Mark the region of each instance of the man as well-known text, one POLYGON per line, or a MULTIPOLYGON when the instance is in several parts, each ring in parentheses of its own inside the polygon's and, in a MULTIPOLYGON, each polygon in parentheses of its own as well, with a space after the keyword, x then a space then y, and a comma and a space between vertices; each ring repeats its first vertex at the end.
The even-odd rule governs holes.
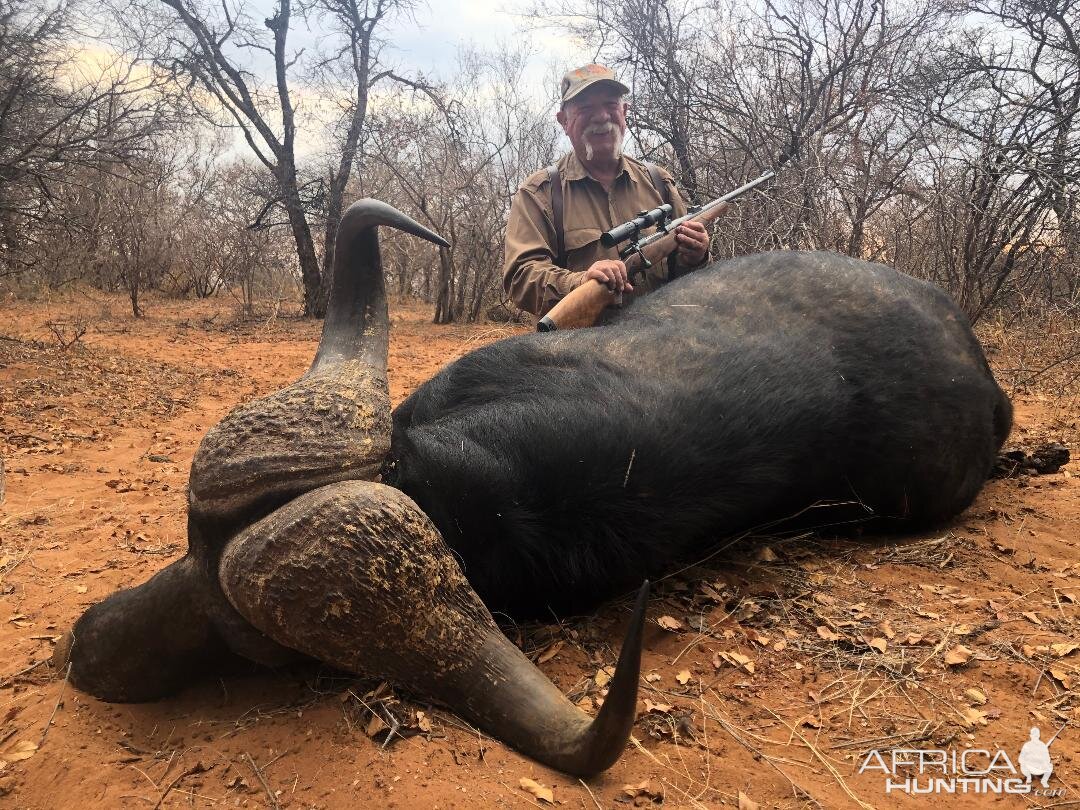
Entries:
POLYGON ((600 233, 670 201, 676 218, 686 213, 686 206, 668 173, 622 154, 626 125, 628 88, 616 80, 613 71, 601 65, 592 64, 567 72, 561 83, 562 105, 556 117, 574 148, 553 167, 536 172, 522 184, 512 203, 506 231, 504 288, 518 307, 542 316, 565 295, 592 279, 617 292, 641 295, 701 265, 708 254, 709 237, 703 224, 686 222, 676 229, 677 249, 666 262, 658 262, 631 281, 616 248, 601 247, 600 233))
POLYGON ((1053 766, 1049 752, 1049 744, 1041 741, 1039 727, 1033 727, 1030 731, 1029 740, 1023 744, 1018 759, 1020 769, 1022 774, 1030 785, 1033 777, 1039 777, 1043 788, 1047 788, 1050 777, 1053 771, 1053 766))

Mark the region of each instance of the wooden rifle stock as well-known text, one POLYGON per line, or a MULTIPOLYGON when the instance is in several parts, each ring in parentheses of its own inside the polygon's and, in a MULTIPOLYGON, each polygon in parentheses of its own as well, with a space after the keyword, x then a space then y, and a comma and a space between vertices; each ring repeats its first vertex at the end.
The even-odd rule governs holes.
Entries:
MULTIPOLYGON (((606 307, 613 305, 621 305, 622 295, 612 292, 606 285, 591 279, 561 299, 545 316, 541 331, 548 331, 580 328, 592 326, 606 307)), ((628 277, 644 269, 643 255, 652 263, 662 261, 677 248, 674 230, 660 239, 642 248, 640 252, 632 254, 624 260, 628 277)), ((703 210, 689 218, 707 225, 731 209, 731 202, 724 202, 703 210)))
POLYGON ((621 295, 616 295, 604 284, 594 279, 589 279, 561 299, 547 314, 541 324, 541 331, 549 331, 580 328, 592 326, 606 307, 621 301, 621 295), (544 321, 548 321, 548 329, 543 328, 544 321))

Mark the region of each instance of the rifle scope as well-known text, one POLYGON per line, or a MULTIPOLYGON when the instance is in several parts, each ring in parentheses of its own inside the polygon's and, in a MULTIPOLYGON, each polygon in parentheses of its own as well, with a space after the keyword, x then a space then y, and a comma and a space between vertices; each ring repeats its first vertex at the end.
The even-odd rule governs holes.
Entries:
POLYGON ((651 226, 664 223, 674 213, 671 204, 664 204, 659 207, 650 211, 639 213, 637 217, 610 230, 603 233, 600 239, 602 245, 607 248, 613 247, 628 239, 636 237, 642 230, 651 226))

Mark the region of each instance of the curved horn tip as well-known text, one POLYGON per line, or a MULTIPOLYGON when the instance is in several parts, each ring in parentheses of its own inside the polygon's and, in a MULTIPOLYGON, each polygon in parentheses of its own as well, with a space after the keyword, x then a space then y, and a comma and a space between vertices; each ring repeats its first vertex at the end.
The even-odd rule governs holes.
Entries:
POLYGON ((443 247, 450 247, 450 242, 392 206, 374 198, 361 198, 352 203, 342 215, 339 230, 343 231, 348 227, 356 231, 379 225, 386 225, 419 237, 443 247))
POLYGON ((607 769, 619 759, 630 736, 637 713, 637 699, 646 610, 650 588, 649 580, 645 580, 639 590, 607 696, 599 713, 589 728, 591 743, 569 770, 581 776, 593 776, 607 769))
POLYGON ((624 638, 612 684, 622 670, 626 670, 627 680, 631 680, 634 691, 634 698, 636 702, 637 677, 639 673, 647 606, 650 589, 650 582, 646 578, 638 591, 630 621, 624 638), (634 678, 629 678, 631 666, 634 670, 634 678))

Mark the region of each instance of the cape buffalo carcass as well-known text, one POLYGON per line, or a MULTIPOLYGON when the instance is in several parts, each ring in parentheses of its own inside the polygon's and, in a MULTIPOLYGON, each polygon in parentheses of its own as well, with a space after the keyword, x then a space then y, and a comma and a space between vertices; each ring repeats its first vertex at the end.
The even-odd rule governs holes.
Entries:
POLYGON ((706 548, 723 535, 830 501, 856 503, 863 514, 914 526, 944 521, 973 501, 1010 427, 1011 412, 964 317, 940 290, 887 268, 826 253, 779 252, 729 261, 697 272, 632 305, 604 328, 517 336, 470 353, 421 386, 391 417, 386 376, 388 320, 375 225, 389 225, 442 244, 442 239, 382 203, 364 200, 347 210, 338 237, 332 298, 314 364, 300 381, 272 395, 236 408, 206 435, 193 461, 189 486, 189 552, 140 587, 118 592, 85 612, 57 650, 75 685, 106 700, 139 701, 162 697, 235 655, 270 664, 305 655, 354 672, 388 678, 451 709, 540 762, 576 774, 595 774, 619 758, 634 719, 645 595, 642 589, 607 699, 595 720, 575 708, 497 628, 490 609, 521 616, 585 609, 706 548))

